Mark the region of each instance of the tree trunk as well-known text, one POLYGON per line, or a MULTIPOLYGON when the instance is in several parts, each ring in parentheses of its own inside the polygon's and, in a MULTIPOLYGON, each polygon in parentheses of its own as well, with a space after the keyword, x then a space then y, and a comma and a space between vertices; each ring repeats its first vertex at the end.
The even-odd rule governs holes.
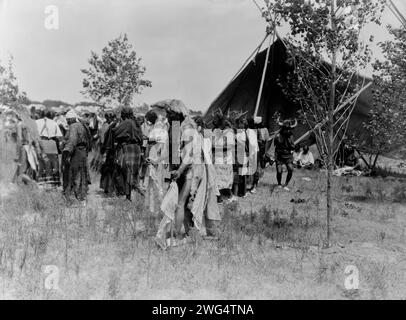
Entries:
MULTIPOLYGON (((336 62, 337 58, 335 39, 333 38, 332 51, 331 78, 331 82, 330 97, 328 109, 328 118, 327 127, 328 137, 327 141, 328 145, 327 164, 327 188, 326 192, 327 210, 327 230, 326 241, 325 245, 330 247, 331 229, 331 218, 333 214, 334 210, 332 195, 332 182, 334 162, 334 120, 335 98, 335 93, 336 87, 335 83, 336 79, 336 62)), ((336 1, 334 0, 331 3, 331 23, 332 33, 334 38, 334 33, 336 29, 335 21, 336 1)))
POLYGON ((375 170, 377 163, 378 158, 380 154, 378 153, 380 152, 378 152, 375 157, 375 159, 372 165, 371 170, 375 170))

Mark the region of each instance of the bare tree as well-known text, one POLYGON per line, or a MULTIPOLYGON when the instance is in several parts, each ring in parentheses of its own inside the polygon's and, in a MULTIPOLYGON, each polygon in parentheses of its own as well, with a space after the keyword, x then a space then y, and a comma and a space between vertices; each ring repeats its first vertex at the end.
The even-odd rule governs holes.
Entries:
POLYGON ((381 14, 384 8, 384 0, 367 0, 361 2, 357 0, 326 0, 322 1, 288 0, 275 0, 271 2, 267 0, 261 11, 273 30, 284 22, 290 24, 290 32, 283 40, 290 54, 289 61, 294 72, 278 80, 286 95, 290 97, 292 101, 301 105, 305 121, 311 130, 315 134, 318 146, 327 168, 326 186, 327 208, 327 222, 326 245, 330 245, 331 231, 331 217, 334 211, 332 192, 332 176, 334 168, 334 159, 348 126, 350 116, 355 106, 358 95, 366 88, 365 79, 358 81, 356 76, 360 70, 371 62, 371 51, 368 43, 373 41, 372 36, 366 44, 361 41, 360 33, 364 26, 370 23, 379 23, 381 14))

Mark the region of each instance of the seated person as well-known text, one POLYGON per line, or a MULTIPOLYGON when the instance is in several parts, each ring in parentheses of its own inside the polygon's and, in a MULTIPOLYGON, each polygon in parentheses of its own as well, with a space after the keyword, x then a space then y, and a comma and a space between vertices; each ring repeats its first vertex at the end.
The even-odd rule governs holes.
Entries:
POLYGON ((298 168, 312 169, 314 165, 314 159, 313 155, 311 151, 309 151, 309 147, 306 145, 302 147, 304 148, 303 149, 298 156, 297 162, 295 162, 298 168))
POLYGON ((293 152, 293 162, 295 166, 297 166, 299 162, 300 159, 299 158, 301 153, 300 148, 300 146, 295 146, 295 148, 293 152))

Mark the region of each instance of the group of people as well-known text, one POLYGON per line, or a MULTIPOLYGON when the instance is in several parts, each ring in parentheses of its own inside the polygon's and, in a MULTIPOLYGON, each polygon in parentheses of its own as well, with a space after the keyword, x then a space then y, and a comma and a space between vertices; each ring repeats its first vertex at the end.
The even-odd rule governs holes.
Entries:
POLYGON ((140 194, 150 212, 158 217, 159 211, 164 213, 156 239, 160 247, 165 247, 170 229, 176 239, 182 238, 194 226, 203 234, 208 235, 213 234, 220 217, 218 202, 233 201, 238 197, 245 197, 250 193, 255 194, 267 163, 276 163, 278 187, 287 189, 292 176, 294 166, 310 168, 314 160, 306 146, 299 155, 294 144, 292 130, 297 125, 289 120, 278 122, 281 129, 271 135, 260 117, 248 117, 241 112, 226 116, 219 112, 209 120, 200 116, 192 117, 183 103, 178 100, 166 100, 155 104, 144 116, 137 116, 131 107, 123 107, 118 110, 105 110, 99 114, 85 112, 80 114, 73 109, 63 114, 54 114, 50 111, 37 112, 23 118, 18 116, 16 125, 17 159, 18 167, 16 177, 25 176, 45 187, 56 188, 62 185, 63 192, 68 204, 85 205, 89 189, 91 168, 100 173, 100 188, 104 197, 121 196, 132 202, 132 192, 140 194), (282 185, 283 165, 287 170, 287 177, 282 185), (275 146, 275 155, 270 154, 272 141, 275 146), (93 150, 93 159, 88 158, 93 150))
POLYGON ((69 204, 76 199, 84 204, 88 190, 90 179, 87 158, 92 146, 92 126, 86 114, 81 118, 72 110, 63 115, 64 123, 58 123, 52 111, 48 110, 40 110, 29 114, 21 107, 17 107, 8 113, 8 118, 7 122, 13 124, 11 129, 12 135, 16 143, 16 158, 17 168, 13 178, 14 182, 22 181, 26 183, 36 182, 39 186, 47 189, 62 187, 66 198, 69 204), (61 185, 61 172, 63 181, 61 185))

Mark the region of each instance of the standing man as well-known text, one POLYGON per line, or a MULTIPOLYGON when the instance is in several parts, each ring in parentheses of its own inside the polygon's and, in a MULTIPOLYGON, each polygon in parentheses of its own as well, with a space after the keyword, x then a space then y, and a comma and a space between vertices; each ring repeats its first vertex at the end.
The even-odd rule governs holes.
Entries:
POLYGON ((277 173, 277 177, 278 187, 283 188, 281 183, 282 179, 282 174, 283 170, 282 166, 285 165, 288 172, 285 183, 283 187, 286 191, 289 191, 288 185, 292 177, 293 173, 293 151, 295 148, 294 144, 293 139, 292 129, 297 126, 297 120, 294 121, 296 122, 292 125, 290 120, 286 120, 281 123, 278 119, 278 123, 281 128, 279 132, 276 136, 274 141, 275 147, 275 156, 277 173))
POLYGON ((64 182, 63 180, 64 193, 68 203, 72 204, 72 193, 78 201, 80 201, 82 205, 86 205, 86 199, 88 191, 88 185, 90 180, 87 162, 88 153, 90 150, 92 136, 89 129, 86 124, 78 120, 78 116, 75 111, 71 110, 66 115, 66 117, 69 127, 65 140, 62 157, 63 172, 64 182))

